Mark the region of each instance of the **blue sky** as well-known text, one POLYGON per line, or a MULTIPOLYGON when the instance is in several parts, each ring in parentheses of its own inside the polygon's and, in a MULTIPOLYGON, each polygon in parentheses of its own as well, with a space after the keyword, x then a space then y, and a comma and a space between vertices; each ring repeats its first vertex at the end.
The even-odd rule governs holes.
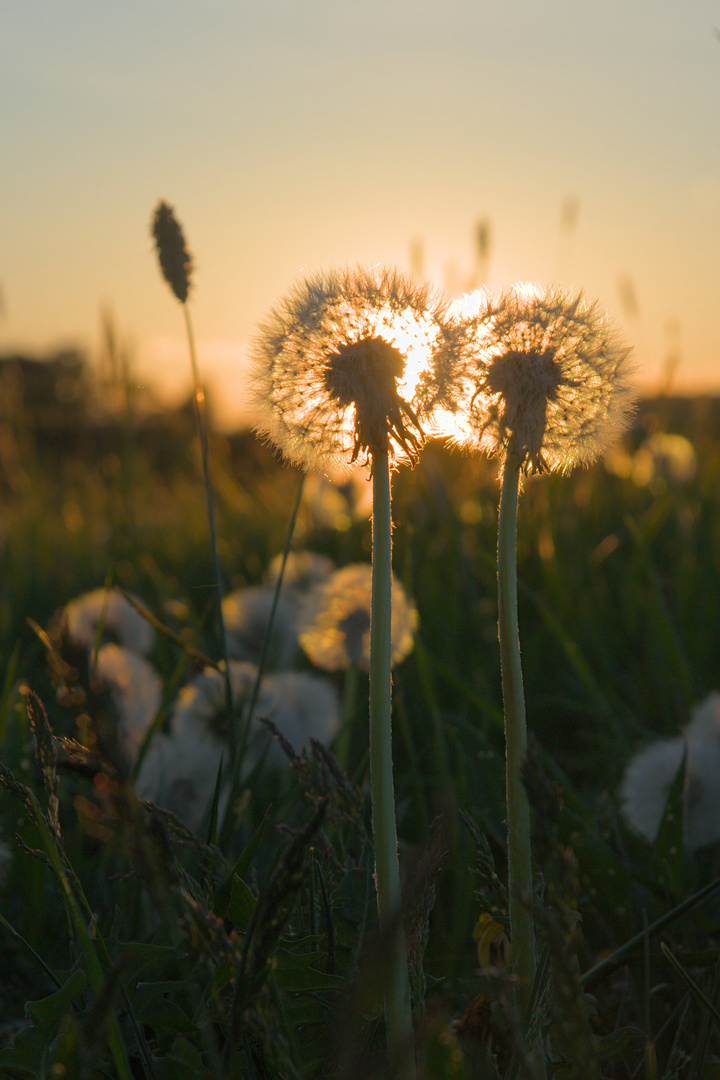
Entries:
POLYGON ((439 285, 462 286, 473 265, 472 233, 479 217, 491 222, 490 285, 521 279, 563 280, 599 299, 626 327, 649 386, 659 379, 671 338, 683 354, 678 379, 688 385, 720 383, 720 56, 718 5, 705 2, 482 2, 408 0, 245 2, 23 0, 0 13, 0 278, 5 310, 0 322, 0 347, 42 350, 70 341, 96 346, 100 305, 111 305, 119 325, 135 343, 142 376, 181 381, 182 347, 180 315, 158 279, 148 235, 149 216, 159 196, 174 203, 198 262, 193 311, 204 363, 241 395, 241 349, 265 311, 301 271, 343 263, 390 261, 408 265, 410 243, 422 239, 426 271, 439 285), (640 309, 636 317, 623 308, 618 281, 631 281, 640 309), (561 207, 571 197, 579 208, 575 230, 560 230, 561 207))

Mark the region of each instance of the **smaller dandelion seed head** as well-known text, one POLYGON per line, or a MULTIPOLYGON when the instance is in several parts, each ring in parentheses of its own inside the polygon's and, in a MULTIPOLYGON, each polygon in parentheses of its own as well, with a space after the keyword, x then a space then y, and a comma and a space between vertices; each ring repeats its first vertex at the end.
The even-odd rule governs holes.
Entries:
POLYGON ((691 721, 680 736, 656 741, 638 752, 628 764, 620 790, 623 812, 629 824, 652 842, 656 839, 665 810, 670 789, 685 754, 686 762, 685 786, 683 792, 683 820, 685 840, 689 848, 694 849, 720 841, 720 694, 714 693, 693 710, 691 721))
POLYGON ((259 663, 264 648, 266 666, 281 668, 291 665, 297 651, 296 613, 290 600, 282 595, 275 601, 274 589, 259 587, 251 587, 233 592, 222 600, 223 619, 226 636, 228 655, 235 659, 259 663), (272 627, 269 622, 272 614, 272 627))
POLYGON ((253 389, 260 416, 257 428, 295 464, 341 478, 362 454, 387 453, 396 461, 415 461, 425 436, 412 401, 421 370, 431 362, 442 335, 444 306, 426 287, 393 270, 371 271, 357 268, 316 275, 298 283, 264 323, 253 346, 253 389))
POLYGON ((146 655, 151 652, 155 642, 155 632, 152 626, 133 606, 119 590, 99 588, 71 600, 63 610, 60 617, 62 625, 70 639, 77 645, 92 651, 95 645, 98 628, 102 624, 102 642, 113 642, 141 655, 146 655))
MULTIPOLYGON (((336 569, 334 561, 329 557, 313 551, 303 549, 289 552, 285 562, 282 580, 282 594, 293 604, 301 603, 304 596, 313 586, 325 580, 336 569)), ((266 577, 268 588, 275 589, 284 559, 283 553, 279 553, 271 560, 266 577)))
POLYGON ((455 321, 443 359, 443 383, 426 376, 419 394, 424 406, 440 406, 452 414, 450 429, 457 443, 495 453, 513 452, 522 459, 524 472, 567 471, 579 464, 587 464, 604 451, 626 426, 635 402, 629 351, 599 307, 563 290, 518 284, 495 296, 484 290, 459 299, 451 312, 455 321))
MULTIPOLYGON (((308 597, 301 622, 299 637, 300 644, 314 665, 328 671, 335 671, 353 667, 369 671, 372 597, 372 567, 368 564, 350 564, 331 575, 326 582, 316 587, 308 597)), ((407 596, 400 582, 393 578, 391 592, 391 659, 394 666, 409 656, 414 646, 414 637, 418 622, 417 610, 407 596)))
POLYGON ((158 673, 148 661, 128 649, 110 642, 100 647, 94 673, 95 680, 109 689, 115 705, 129 755, 134 758, 146 733, 160 706, 162 691, 162 682, 158 673))
POLYGON ((177 299, 182 303, 187 302, 191 281, 191 275, 193 267, 192 257, 187 247, 182 228, 175 216, 173 208, 167 202, 159 201, 153 216, 151 231, 155 241, 161 272, 177 299))

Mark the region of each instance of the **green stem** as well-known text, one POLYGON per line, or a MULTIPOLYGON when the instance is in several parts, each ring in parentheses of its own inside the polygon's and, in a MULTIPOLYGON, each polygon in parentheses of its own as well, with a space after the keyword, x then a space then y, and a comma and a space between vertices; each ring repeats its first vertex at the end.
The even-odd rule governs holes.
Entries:
POLYGON ((215 519, 214 496, 210 475, 207 424, 205 412, 205 395, 199 376, 193 329, 188 305, 186 301, 182 305, 184 315, 194 384, 194 402, 196 421, 200 443, 213 566, 217 599, 217 615, 221 657, 224 663, 224 679, 227 711, 228 715, 228 736, 232 757, 235 751, 236 735, 234 728, 232 692, 227 652, 227 645, 222 607, 223 587, 217 540, 215 519))
POLYGON ((372 592, 370 678, 370 769, 376 886, 380 931, 392 934, 392 954, 385 1004, 389 1053, 399 1057, 398 1080, 414 1080, 416 1073, 414 1056, 412 1018, 406 948, 401 912, 401 897, 392 766, 391 706, 391 516, 389 459, 387 453, 374 452, 372 462, 373 504, 372 592))
POLYGON ((500 500, 498 534, 498 580, 499 632, 506 743, 506 785, 508 828, 508 879, 513 969, 518 979, 517 1000, 521 1015, 525 1012, 536 969, 534 925, 529 903, 533 895, 530 836, 530 812, 528 798, 522 778, 522 770, 527 748, 527 729, 519 641, 517 606, 517 510, 521 459, 509 450, 504 465, 500 500))

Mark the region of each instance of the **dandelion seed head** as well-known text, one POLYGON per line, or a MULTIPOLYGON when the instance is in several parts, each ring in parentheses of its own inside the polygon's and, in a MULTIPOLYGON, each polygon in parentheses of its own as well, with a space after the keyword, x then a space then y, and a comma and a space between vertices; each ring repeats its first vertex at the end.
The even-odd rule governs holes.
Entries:
MULTIPOLYGON (((289 551, 284 570, 281 592, 291 604, 295 606, 302 603, 307 593, 316 585, 326 580, 335 569, 335 563, 330 557, 308 550, 289 551)), ((279 553, 271 561, 266 576, 268 588, 275 590, 283 561, 283 554, 279 553)))
MULTIPOLYGON (((228 723, 225 678, 223 671, 208 667, 181 689, 172 711, 170 727, 173 733, 196 732, 200 728, 225 738, 228 723)), ((252 662, 229 660, 230 681, 234 710, 239 718, 249 705, 257 675, 257 668, 252 662)), ((272 708, 272 700, 265 692, 262 683, 255 711, 272 708)))
POLYGON ((312 738, 326 745, 330 743, 339 729, 340 702, 336 687, 327 679, 311 673, 289 671, 273 673, 268 679, 273 691, 277 694, 278 709, 274 720, 281 732, 297 752, 309 747, 312 738))
POLYGON ((99 623, 103 628, 102 641, 119 644, 143 656, 150 653, 155 643, 155 632, 152 626, 132 605, 119 590, 100 588, 78 597, 67 604, 62 613, 61 621, 66 632, 73 643, 89 650, 94 649, 99 623))
MULTIPOLYGON (((173 714, 169 733, 155 735, 142 764, 136 784, 138 796, 155 802, 176 814, 194 832, 199 832, 214 794, 220 764, 223 759, 223 778, 227 780, 229 763, 223 674, 213 669, 207 669, 182 691, 173 714)), ((297 753, 308 747, 312 738, 328 744, 339 729, 339 697, 336 689, 327 679, 306 673, 287 672, 269 676, 263 680, 252 726, 244 766, 245 774, 264 756, 265 765, 276 770, 287 765, 287 758, 260 720, 263 716, 271 720, 297 753)), ((230 662, 230 672, 238 720, 246 715, 257 671, 253 665, 230 662)), ((222 817, 229 795, 228 784, 222 783, 218 810, 222 817)))
POLYGON ((98 653, 94 674, 95 681, 106 685, 110 692, 116 709, 126 748, 131 758, 135 758, 144 737, 160 706, 162 690, 162 682, 160 676, 146 659, 117 644, 109 643, 101 647, 98 653))
MULTIPOLYGON (((228 761, 227 745, 198 726, 186 727, 183 731, 169 734, 155 734, 142 763, 135 785, 138 798, 149 799, 178 816, 192 832, 198 832, 213 797, 221 760, 224 753, 224 766, 228 761)), ((220 799, 219 814, 223 813, 228 797, 220 799)))
POLYGON ((652 842, 656 839, 671 786, 682 761, 683 754, 687 752, 685 787, 683 793, 684 830, 687 846, 694 849, 720 841, 720 694, 714 693, 693 710, 691 721, 679 737, 660 740, 646 747, 633 757, 627 767, 620 791, 623 812, 630 825, 652 842))
POLYGON ((626 427, 635 401, 629 350, 598 306, 561 289, 546 289, 530 283, 519 283, 494 296, 484 289, 460 298, 449 309, 456 325, 453 347, 446 350, 435 370, 426 375, 420 390, 421 416, 426 408, 442 408, 456 442, 497 455, 512 450, 522 459, 524 472, 569 471, 576 465, 591 463, 626 427))
POLYGON ((270 619, 275 599, 273 588, 251 587, 233 592, 222 600, 223 621, 225 626, 228 655, 234 659, 259 663, 268 629, 270 633, 266 648, 266 662, 270 667, 283 668, 291 664, 297 652, 297 638, 296 615, 292 605, 282 594, 278 597, 271 628, 270 619))
POLYGON ((300 281, 268 318, 253 346, 253 391, 261 416, 257 427, 293 464, 337 478, 347 474, 350 466, 376 452, 388 452, 395 461, 415 461, 425 436, 412 403, 422 369, 428 366, 442 335, 442 306, 429 289, 394 270, 371 271, 359 268, 319 274, 300 281))
MULTIPOLYGON (((354 667, 369 671, 370 657, 370 630, 372 599, 372 570, 370 564, 352 564, 337 571, 309 595, 301 623, 299 641, 312 663, 328 672, 354 667)), ((417 610, 408 598, 400 582, 393 578, 391 600, 391 636, 392 664, 396 665, 406 658, 413 649, 415 631, 418 624, 417 610)))

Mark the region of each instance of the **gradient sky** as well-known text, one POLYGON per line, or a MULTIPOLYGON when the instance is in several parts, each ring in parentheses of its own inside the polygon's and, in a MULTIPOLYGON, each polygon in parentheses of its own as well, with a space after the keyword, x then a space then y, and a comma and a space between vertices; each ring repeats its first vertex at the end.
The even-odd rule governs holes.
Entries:
POLYGON ((71 342, 98 351, 100 307, 111 306, 118 326, 135 347, 137 378, 179 388, 189 381, 180 310, 159 277, 148 231, 153 206, 161 196, 174 205, 198 264, 192 305, 202 368, 231 411, 242 407, 244 346, 264 313, 301 272, 340 264, 393 262, 409 268, 411 245, 421 241, 426 273, 439 285, 460 289, 474 271, 474 227, 481 218, 491 222, 490 286, 521 279, 565 282, 602 301, 634 343, 644 385, 659 387, 670 352, 681 355, 673 386, 720 389, 720 39, 720 6, 703 0, 544 0, 127 0, 6 0, 0 7, 0 207, 0 352, 18 348, 41 353, 71 342))

